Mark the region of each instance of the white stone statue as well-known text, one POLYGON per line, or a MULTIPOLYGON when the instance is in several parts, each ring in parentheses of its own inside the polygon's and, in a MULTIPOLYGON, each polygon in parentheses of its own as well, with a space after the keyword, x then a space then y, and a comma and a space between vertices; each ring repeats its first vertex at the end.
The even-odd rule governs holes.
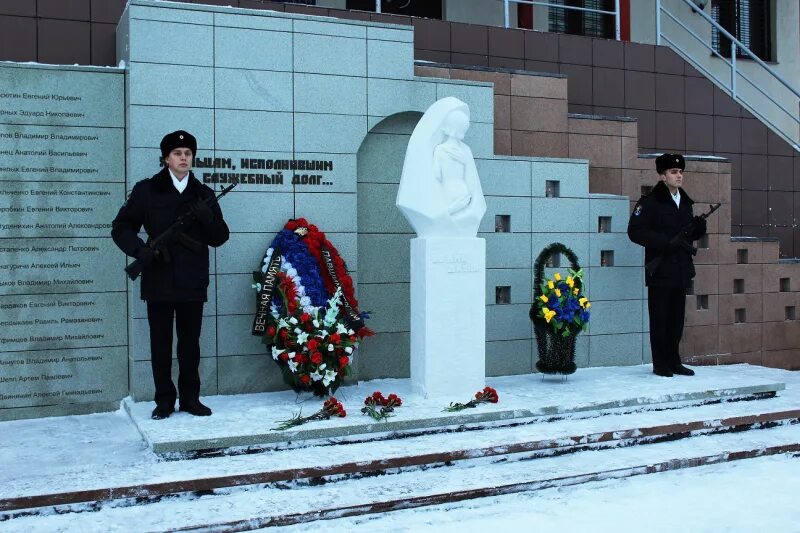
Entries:
POLYGON ((471 149, 462 141, 469 126, 469 106, 455 97, 446 97, 432 104, 422 117, 412 133, 407 149, 396 204, 420 238, 439 237, 475 237, 482 218, 487 209, 471 149))

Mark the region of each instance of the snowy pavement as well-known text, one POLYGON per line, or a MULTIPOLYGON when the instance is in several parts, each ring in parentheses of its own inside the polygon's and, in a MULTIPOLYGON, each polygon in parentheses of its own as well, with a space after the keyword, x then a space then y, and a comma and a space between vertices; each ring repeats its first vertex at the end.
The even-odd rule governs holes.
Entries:
MULTIPOLYGON (((786 389, 773 399, 690 406, 672 410, 646 410, 625 414, 614 412, 594 418, 568 417, 555 422, 420 436, 384 441, 341 444, 329 439, 321 446, 275 450, 259 454, 172 461, 160 460, 146 445, 125 412, 8 422, 0 423, 0 498, 201 478, 403 456, 441 451, 505 445, 540 439, 555 439, 600 432, 800 409, 800 373, 742 365, 699 369, 696 377, 665 379, 647 374, 647 367, 585 369, 565 383, 528 376, 489 380, 500 392, 501 404, 478 409, 509 409, 516 400, 531 408, 530 397, 548 400, 548 405, 573 405, 577 402, 605 401, 618 396, 652 398, 674 394, 676 390, 701 391, 719 387, 722 379, 730 387, 769 383, 786 383, 786 389), (516 380, 522 384, 518 389, 508 384, 516 380)), ((322 508, 362 505, 366 502, 419 497, 491 485, 528 483, 590 472, 632 469, 681 457, 714 456, 722 451, 749 450, 800 442, 800 424, 767 429, 699 437, 678 441, 523 461, 524 454, 499 463, 487 458, 466 461, 456 468, 416 470, 372 478, 346 479, 321 486, 254 486, 222 490, 208 496, 187 495, 167 498, 145 505, 63 515, 23 517, 0 523, 0 531, 158 531, 168 527, 236 521, 285 513, 315 512, 322 508)), ((419 513, 421 530, 440 522, 446 528, 449 520, 435 518, 438 508, 464 510, 467 523, 483 526, 482 499, 456 506, 452 504, 416 511, 399 511, 377 519, 363 517, 319 522, 304 527, 328 531, 349 529, 391 531, 404 529, 394 522, 380 523, 399 513, 419 513)), ((210 419, 174 417, 181 433, 187 424, 196 420, 198 433, 206 420, 213 420, 217 430, 237 431, 235 417, 226 417, 220 406, 242 398, 211 397, 209 403, 218 409, 210 419)), ((345 399, 349 417, 319 423, 333 424, 355 418, 369 420, 357 411, 363 396, 345 399)), ((428 409, 433 417, 441 414, 441 405, 414 408, 413 400, 400 409, 398 417, 406 410, 428 409)), ((686 470, 727 475, 725 464, 686 470)), ((642 482, 628 481, 593 483, 599 490, 642 482)), ((269 421, 288 417, 296 405, 280 405, 281 415, 271 413, 269 421)), ((800 460, 785 456, 766 458, 787 462, 786 476, 800 460)), ((497 520, 506 515, 528 523, 525 513, 498 513, 497 520)), ((792 484, 781 474, 775 479, 777 489, 792 484)), ((395 392, 372 382, 366 388, 395 392)), ((769 510, 782 501, 781 497, 766 502, 769 510)), ((512 498, 522 496, 507 496, 496 500, 498 506, 512 498)), ((747 529, 722 528, 717 530, 743 531, 747 529)), ((716 474, 707 477, 711 484, 717 479, 716 474)), ((751 492, 743 482, 740 491, 751 492)), ((556 492, 584 490, 562 488, 556 492)), ((663 475, 639 476, 648 479, 663 475)), ((767 459, 748 459, 745 463, 767 459)), ((594 500, 586 496, 587 506, 594 500)))

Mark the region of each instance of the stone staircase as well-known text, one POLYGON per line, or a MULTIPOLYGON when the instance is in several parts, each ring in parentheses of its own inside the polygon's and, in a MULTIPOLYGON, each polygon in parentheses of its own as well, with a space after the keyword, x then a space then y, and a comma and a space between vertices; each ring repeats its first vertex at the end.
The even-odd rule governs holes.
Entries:
MULTIPOLYGON (((352 412, 347 418, 320 423, 324 427, 277 433, 282 440, 269 443, 170 454, 142 475, 158 481, 130 485, 114 485, 0 499, 0 520, 5 526, 26 528, 44 515, 50 528, 62 523, 72 529, 90 531, 109 523, 135 523, 138 531, 164 530, 240 531, 443 504, 453 502, 701 466, 768 455, 800 453, 800 396, 780 383, 760 376, 754 367, 706 369, 719 384, 704 391, 685 380, 672 380, 674 394, 637 395, 640 382, 614 400, 601 400, 592 405, 555 396, 560 403, 540 410, 516 408, 527 393, 514 387, 513 378, 505 378, 505 405, 487 406, 429 427, 421 422, 429 417, 406 413, 400 426, 366 425, 364 430, 337 437, 325 437, 326 428, 357 425, 361 416, 352 412), (747 377, 734 380, 737 369, 747 377)), ((278 403, 281 393, 271 393, 278 403)))

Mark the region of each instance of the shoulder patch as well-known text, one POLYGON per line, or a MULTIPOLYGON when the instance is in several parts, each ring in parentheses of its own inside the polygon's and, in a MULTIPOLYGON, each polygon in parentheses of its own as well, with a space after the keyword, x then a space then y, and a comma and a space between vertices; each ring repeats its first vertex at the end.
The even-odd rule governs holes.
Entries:
POLYGON ((640 215, 640 214, 642 210, 642 206, 639 204, 637 204, 634 210, 633 215, 636 216, 640 215))

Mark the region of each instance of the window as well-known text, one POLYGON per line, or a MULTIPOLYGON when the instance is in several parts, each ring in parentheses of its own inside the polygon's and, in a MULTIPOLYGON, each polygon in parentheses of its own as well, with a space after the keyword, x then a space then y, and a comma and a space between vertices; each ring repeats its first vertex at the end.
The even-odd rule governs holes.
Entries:
POLYGON ((511 304, 511 286, 496 286, 496 304, 511 304))
POLYGON ((495 232, 499 232, 504 233, 510 232, 510 215, 495 215, 495 232))
POLYGON ((545 187, 545 197, 551 198, 560 196, 560 182, 555 180, 546 180, 545 187))
MULTIPOLYGON (((771 0, 712 0, 712 18, 747 47, 759 58, 766 61, 772 61, 772 41, 771 0)), ((715 29, 712 32, 712 45, 715 50, 725 57, 730 57, 732 43, 728 38, 715 29)), ((740 50, 737 46, 737 57, 749 57, 740 50)))
POLYGON ((600 216, 598 219, 598 233, 611 233, 611 227, 612 217, 600 216))
MULTIPOLYGON (((442 19, 442 2, 431 0, 381 0, 381 13, 404 15, 436 19, 442 19)), ((375 0, 346 0, 346 6, 347 10, 375 11, 376 4, 375 0)))
MULTIPOLYGON (((549 32, 572 34, 612 39, 616 39, 615 19, 613 15, 567 9, 560 9, 556 7, 549 7, 548 12, 549 32)), ((551 0, 552 3, 567 6, 589 9, 596 9, 613 12, 615 8, 615 0, 551 0)))

